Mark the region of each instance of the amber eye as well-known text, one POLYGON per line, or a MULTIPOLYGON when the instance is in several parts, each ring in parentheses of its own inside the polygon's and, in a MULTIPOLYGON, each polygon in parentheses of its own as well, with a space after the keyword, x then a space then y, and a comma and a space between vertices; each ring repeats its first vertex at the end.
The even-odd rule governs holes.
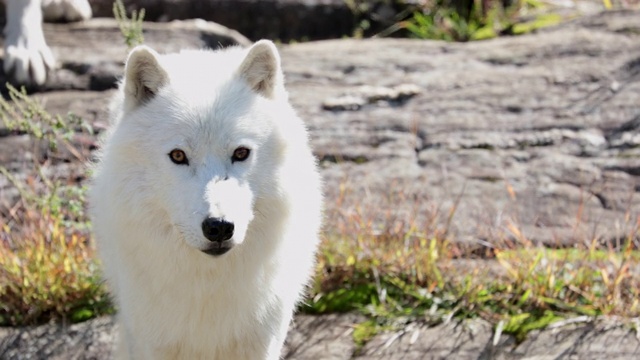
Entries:
POLYGON ((185 152, 179 149, 173 149, 169 154, 170 160, 176 164, 183 165, 188 165, 189 163, 186 155, 185 152))
POLYGON ((245 147, 238 147, 238 148, 234 150, 231 160, 232 160, 232 162, 240 161, 240 162, 244 161, 248 158, 251 150, 245 147))

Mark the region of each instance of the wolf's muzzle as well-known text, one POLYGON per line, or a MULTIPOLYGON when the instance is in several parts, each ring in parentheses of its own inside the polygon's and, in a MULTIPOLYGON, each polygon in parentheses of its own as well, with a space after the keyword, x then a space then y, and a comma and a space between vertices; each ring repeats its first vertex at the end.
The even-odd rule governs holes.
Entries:
POLYGON ((202 223, 202 227, 203 235, 211 242, 210 247, 206 250, 204 250, 205 253, 213 255, 220 255, 225 253, 233 247, 233 242, 228 240, 233 237, 234 229, 234 224, 223 219, 208 217, 202 223))

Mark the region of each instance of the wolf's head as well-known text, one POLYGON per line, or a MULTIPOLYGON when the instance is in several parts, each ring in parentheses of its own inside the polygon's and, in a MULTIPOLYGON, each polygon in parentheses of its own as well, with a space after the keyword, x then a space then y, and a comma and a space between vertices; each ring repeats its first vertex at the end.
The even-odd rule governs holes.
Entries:
POLYGON ((142 46, 134 49, 127 60, 124 79, 116 106, 116 123, 109 144, 110 150, 122 169, 115 172, 124 175, 121 196, 130 197, 135 210, 159 218, 148 222, 166 228, 158 231, 175 231, 189 245, 207 254, 221 255, 243 242, 254 218, 261 215, 255 203, 278 194, 278 168, 286 147, 275 129, 284 118, 296 117, 286 99, 279 57, 275 46, 270 41, 259 41, 247 50, 236 48, 220 51, 184 51, 177 54, 159 55, 150 48, 142 46))

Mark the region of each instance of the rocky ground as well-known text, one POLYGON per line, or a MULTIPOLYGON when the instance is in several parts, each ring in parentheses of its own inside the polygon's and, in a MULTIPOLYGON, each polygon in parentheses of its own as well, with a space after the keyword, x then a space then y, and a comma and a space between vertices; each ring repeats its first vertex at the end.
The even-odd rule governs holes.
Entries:
MULTIPOLYGON (((436 326, 429 326, 418 323, 411 323, 400 331, 386 333, 376 336, 361 348, 356 347, 351 337, 354 325, 363 320, 355 314, 317 316, 299 315, 289 333, 283 357, 288 360, 347 360, 352 359, 421 360, 434 359, 479 360, 514 360, 518 359, 539 360, 564 359, 597 360, 628 360, 637 358, 640 354, 640 339, 632 327, 614 319, 603 319, 596 321, 580 318, 557 324, 545 330, 531 332, 525 341, 518 345, 512 336, 496 336, 490 324, 482 320, 471 320, 463 322, 452 322, 436 326)), ((108 359, 115 336, 115 326, 112 318, 101 318, 69 326, 54 324, 27 329, 14 329, 0 328, 0 359, 34 359, 71 360, 108 359)))
MULTIPOLYGON (((312 143, 321 162, 330 213, 362 212, 383 224, 391 211, 397 220, 447 230, 451 239, 483 250, 508 239, 561 247, 594 239, 614 245, 637 225, 640 207, 640 12, 606 12, 529 35, 462 44, 397 39, 333 40, 281 46, 282 60, 292 101, 311 129, 312 143)), ((299 316, 288 340, 287 359, 524 359, 628 359, 640 356, 640 341, 634 328, 613 319, 567 323, 531 335, 519 346, 510 336, 494 337, 491 325, 479 320, 428 327, 415 322, 400 332, 381 334, 357 351, 349 335, 359 319, 357 315, 317 317, 299 316)), ((38 96, 52 113, 74 112, 99 128, 106 126, 105 108, 115 80, 121 73, 126 49, 113 22, 98 19, 77 25, 46 25, 47 37, 62 65, 38 96)), ((0 329, 0 358, 14 359, 105 359, 112 336, 112 319, 105 318, 71 326, 53 325, 32 329, 0 329)), ((240 34, 197 21, 145 25, 147 44, 163 52, 183 48, 247 42, 240 34)), ((32 148, 23 136, 0 130, 0 163, 19 173, 32 148)), ((59 161, 56 171, 83 174, 82 164, 59 161)), ((1 178, 2 196, 11 197, 12 191, 1 178)))

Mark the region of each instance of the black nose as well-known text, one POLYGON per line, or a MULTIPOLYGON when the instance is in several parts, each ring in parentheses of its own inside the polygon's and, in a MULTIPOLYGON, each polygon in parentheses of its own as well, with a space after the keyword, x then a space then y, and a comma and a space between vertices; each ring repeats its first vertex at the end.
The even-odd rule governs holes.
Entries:
POLYGON ((205 219, 202 223, 202 229, 204 236, 208 239, 213 242, 222 242, 228 240, 233 236, 234 228, 234 224, 227 221, 216 218, 209 217, 205 219))

